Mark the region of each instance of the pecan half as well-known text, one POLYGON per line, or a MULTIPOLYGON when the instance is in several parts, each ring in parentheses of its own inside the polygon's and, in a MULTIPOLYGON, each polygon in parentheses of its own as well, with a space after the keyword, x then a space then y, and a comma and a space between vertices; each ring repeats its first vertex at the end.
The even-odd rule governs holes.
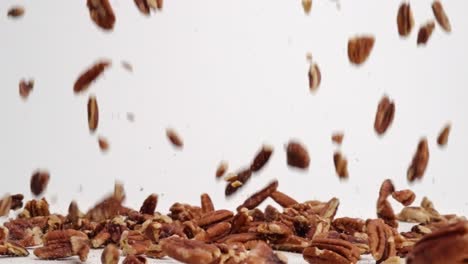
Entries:
POLYGON ((99 222, 104 220, 111 219, 116 216, 126 211, 127 211, 121 204, 121 200, 118 199, 112 196, 111 196, 96 205, 91 209, 87 212, 85 217, 93 221, 99 222))
POLYGON ((277 190, 275 192, 271 193, 270 197, 277 203, 283 207, 288 208, 286 207, 290 207, 298 203, 296 200, 285 194, 277 190))
POLYGON ((256 155, 250 166, 250 170, 255 173, 259 171, 266 165, 270 158, 273 152, 273 147, 268 145, 263 145, 256 155))
POLYGON ((15 243, 11 242, 3 242, 1 243, 0 244, 0 256, 5 256, 24 257, 29 255, 29 254, 28 250, 21 246, 15 243))
POLYGON ((0 216, 5 216, 9 214, 11 208, 12 202, 12 197, 9 195, 6 196, 0 200, 0 216))
POLYGON ((448 138, 450 133, 451 127, 450 123, 449 125, 448 123, 442 130, 439 135, 437 139, 437 144, 440 146, 446 146, 448 142, 448 138))
POLYGON ((34 86, 34 80, 30 80, 26 81, 27 80, 21 80, 19 84, 19 92, 20 96, 24 99, 27 99, 31 91, 33 90, 34 86))
POLYGON ((166 135, 169 140, 172 144, 174 146, 177 148, 182 148, 184 144, 181 137, 180 137, 174 129, 169 128, 167 129, 166 130, 166 135))
POLYGON ((116 19, 111 5, 108 0, 87 0, 87 6, 89 10, 91 19, 95 22, 95 24, 105 30, 109 30, 113 29, 116 19))
POLYGON ((312 6, 312 0, 302 0, 302 6, 305 13, 308 14, 310 13, 312 6))
POLYGON ((214 207, 213 203, 210 196, 206 193, 205 193, 200 196, 201 201, 201 204, 202 212, 205 213, 213 212, 215 210, 214 207))
POLYGON ((393 227, 398 227, 398 223, 396 220, 396 216, 393 209, 391 205, 388 201, 387 199, 395 190, 394 186, 390 179, 386 179, 382 184, 379 193, 379 197, 377 201, 377 217, 383 219, 385 223, 393 227))
POLYGON ((121 248, 124 255, 140 255, 145 253, 151 245, 152 243, 150 239, 149 239, 138 231, 132 230, 126 230, 121 234, 119 244, 121 248))
POLYGON ((174 236, 161 240, 160 244, 164 252, 170 257, 184 263, 191 264, 209 264, 213 263, 221 256, 221 252, 219 248, 213 245, 203 243, 203 242, 194 240, 182 239, 174 236))
POLYGON ((420 27, 418 34, 417 41, 418 46, 421 45, 426 45, 428 41, 432 34, 435 27, 435 23, 432 21, 430 21, 420 27))
POLYGON ((155 211, 158 201, 158 195, 156 194, 152 194, 148 196, 143 203, 140 209, 140 213, 144 214, 148 214, 153 215, 155 211))
POLYGON ((287 164, 292 167, 295 167, 301 169, 306 169, 309 167, 310 161, 310 157, 306 148, 300 143, 296 141, 290 141, 287 145, 286 149, 287 155, 287 164))
POLYGON ((375 118, 374 127, 375 132, 380 135, 384 134, 389 127, 392 123, 394 118, 395 109, 395 105, 394 102, 389 99, 389 97, 385 96, 379 102, 375 118))
POLYGON ((285 240, 281 241, 281 243, 275 243, 271 245, 273 249, 283 251, 299 253, 302 253, 306 247, 310 246, 310 241, 304 238, 294 235, 290 235, 292 236, 288 236, 285 240))
POLYGON ((442 28, 444 30, 447 32, 451 32, 451 25, 448 17, 440 1, 437 0, 433 2, 432 7, 433 12, 437 22, 442 28))
POLYGON ((99 118, 99 112, 97 100, 95 96, 90 96, 88 100, 87 108, 88 114, 88 125, 89 129, 92 133, 95 132, 98 126, 99 118))
POLYGON ((239 189, 249 180, 252 175, 252 171, 248 168, 241 171, 231 178, 230 178, 225 190, 225 195, 228 196, 232 195, 234 193, 239 189), (237 182, 241 184, 239 184, 235 183, 237 182))
MULTIPOLYGON (((95 81, 104 71, 104 70, 110 66, 110 61, 105 60, 103 61, 99 61, 94 64, 79 76, 77 80, 75 81, 74 88, 73 88, 75 93, 78 93, 86 91, 91 83, 95 81)), ((108 1, 106 0, 88 0, 88 3, 92 1, 108 1)))
POLYGON ((408 36, 411 32, 413 28, 414 24, 414 19, 412 11, 409 3, 402 3, 399 8, 397 17, 397 21, 398 31, 399 35, 404 37, 408 36))
POLYGON ((430 263, 437 264, 448 263, 459 264, 466 263, 468 256, 468 222, 464 221, 447 226, 424 237, 418 242, 415 245, 413 249, 409 254, 407 261, 408 264, 415 264, 430 263))
POLYGON ((31 191, 34 195, 38 196, 44 192, 47 187, 48 184, 50 179, 50 175, 48 171, 43 171, 37 170, 39 171, 35 171, 31 177, 30 183, 30 187, 31 191))
POLYGON ((128 255, 123 261, 122 264, 145 264, 147 263, 147 259, 143 256, 128 255))
POLYGON ((334 229, 343 233, 349 234, 352 235, 357 232, 359 233, 364 232, 365 232, 365 222, 363 219, 357 218, 341 217, 343 218, 337 218, 333 220, 332 225, 334 229))
POLYGON ((206 230, 205 237, 205 241, 214 241, 219 239, 229 234, 229 233, 231 229, 231 224, 227 222, 221 222, 216 224, 215 224, 210 227, 206 230))
POLYGON ((356 246, 346 241, 338 239, 314 239, 311 243, 310 247, 304 248, 303 255, 304 259, 309 263, 313 264, 318 263, 326 263, 347 264, 356 263, 359 259, 359 251, 356 246))
POLYGON ((32 200, 27 202, 21 215, 27 218, 39 216, 48 216, 50 215, 49 206, 48 202, 43 198, 40 200, 32 200))
POLYGON ((254 248, 250 251, 248 256, 244 263, 247 264, 285 264, 287 263, 287 259, 285 256, 275 253, 268 244, 262 241, 259 241, 254 248))
POLYGON ((317 64, 315 63, 311 63, 310 66, 308 73, 309 86, 309 90, 312 92, 316 92, 318 89, 320 85, 321 81, 321 72, 317 64))
POLYGON ((412 190, 406 189, 407 190, 396 191, 392 193, 392 197, 397 201, 401 203, 402 205, 407 206, 411 205, 414 201, 416 197, 416 196, 412 190))
POLYGON ((219 210, 215 211, 209 212, 205 214, 200 218, 196 220, 196 223, 201 227, 207 226, 230 218, 234 215, 233 214, 232 212, 228 210, 219 210))
POLYGON ((373 48, 375 42, 375 38, 373 36, 367 35, 362 35, 364 36, 359 36, 353 37, 348 40, 348 57, 350 62, 356 65, 360 65, 364 63, 368 58, 373 48))
POLYGON ((25 12, 25 11, 24 7, 20 6, 14 6, 10 8, 7 13, 8 17, 14 18, 18 18, 23 16, 25 12))
POLYGON ((333 133, 331 138, 333 143, 340 145, 342 144, 344 137, 344 133, 340 132, 336 132, 334 133, 333 133))
POLYGON ((412 161, 407 171, 407 178, 409 182, 413 182, 418 179, 422 179, 422 177, 423 177, 428 164, 429 158, 429 150, 428 143, 426 138, 422 138, 418 144, 416 152, 413 157, 412 161))
POLYGON ((221 161, 216 170, 216 174, 215 172, 216 178, 220 178, 221 177, 225 174, 229 167, 228 163, 225 161, 221 161))
POLYGON ((395 241, 393 235, 392 229, 384 223, 382 219, 377 219, 373 220, 367 220, 367 233, 369 237, 369 244, 372 255, 378 264, 379 263, 391 257, 396 256, 396 252, 395 241))
POLYGON ((69 229, 67 230, 62 230, 52 231, 48 233, 44 236, 44 246, 34 250, 34 254, 40 259, 60 259, 69 257, 74 256, 78 256, 82 262, 86 261, 89 251, 89 243, 87 235, 81 232, 74 230, 69 229))
POLYGON ((348 173, 347 165, 348 163, 346 158, 339 152, 335 152, 333 156, 334 166, 335 164, 335 170, 340 179, 344 179, 348 178, 349 174, 348 173))
POLYGON ((252 209, 256 207, 269 197, 273 192, 275 192, 278 186, 278 181, 275 180, 259 191, 255 193, 244 201, 244 203, 237 208, 238 211, 243 208, 252 209))

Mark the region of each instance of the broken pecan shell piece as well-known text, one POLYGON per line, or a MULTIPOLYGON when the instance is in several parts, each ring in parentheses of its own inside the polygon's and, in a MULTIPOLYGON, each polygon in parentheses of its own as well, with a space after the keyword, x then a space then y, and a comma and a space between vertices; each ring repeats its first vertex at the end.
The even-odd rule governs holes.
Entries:
POLYGON ((397 17, 397 21, 398 31, 399 35, 404 37, 408 36, 411 32, 414 26, 414 19, 412 11, 409 3, 402 3, 399 8, 397 17))

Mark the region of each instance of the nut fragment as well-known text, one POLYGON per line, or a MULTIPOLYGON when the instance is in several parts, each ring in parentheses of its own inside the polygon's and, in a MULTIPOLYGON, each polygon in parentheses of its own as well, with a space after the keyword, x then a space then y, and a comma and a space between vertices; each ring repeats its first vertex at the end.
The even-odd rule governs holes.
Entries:
POLYGON ((377 134, 381 135, 386 132, 386 131, 392 123, 394 118, 395 109, 395 105, 393 101, 392 101, 386 96, 384 96, 379 102, 375 118, 374 127, 375 130, 377 134))
POLYGON ((446 146, 448 142, 448 138, 450 133, 451 127, 450 123, 449 125, 448 123, 442 130, 439 135, 437 139, 437 142, 439 146, 446 146))
POLYGON ((351 63, 356 64, 354 65, 359 65, 365 62, 368 58, 373 48, 375 42, 375 38, 372 36, 368 35, 365 35, 361 36, 356 36, 349 39, 348 44, 348 57, 351 63))
POLYGON ((429 39, 430 38, 435 27, 435 23, 432 21, 430 21, 420 27, 418 34, 417 41, 418 46, 421 45, 426 45, 429 39))
POLYGON ((32 193, 37 196, 41 195, 45 190, 46 189, 50 179, 50 175, 48 171, 43 171, 37 170, 39 171, 34 172, 32 176, 31 177, 30 184, 30 188, 32 193))
POLYGON ((337 143, 335 144, 341 145, 343 141, 344 137, 344 133, 340 132, 335 132, 337 133, 332 134, 332 142, 337 143))
POLYGON ((101 151, 105 152, 109 150, 109 143, 107 139, 101 136, 99 136, 98 139, 98 144, 101 151))
POLYGON ((389 179, 385 179, 387 180, 384 180, 379 191, 379 196, 377 202, 377 216, 382 219, 388 225, 394 227, 398 227, 398 223, 396 220, 396 216, 393 209, 391 205, 388 201, 387 199, 395 190, 393 183, 389 179))
MULTIPOLYGON (((90 84, 96 80, 104 71, 106 68, 110 66, 110 62, 106 60, 102 60, 104 61, 99 61, 94 64, 79 76, 74 85, 74 92, 77 93, 83 92, 87 90, 90 84)), ((94 1, 108 1, 106 0, 88 0, 88 3, 94 1)))
POLYGON ((413 157, 412 161, 407 171, 407 178, 409 182, 413 182, 418 179, 422 179, 422 177, 423 177, 428 164, 429 158, 429 152, 428 143, 426 138, 422 138, 418 144, 418 146, 416 152, 413 157))
POLYGON ((89 129, 92 133, 95 132, 98 126, 99 116, 99 110, 96 97, 92 96, 90 96, 88 100, 87 108, 88 112, 88 125, 89 129))
POLYGON ((246 260, 245 259, 245 264, 286 264, 288 259, 284 256, 274 252, 269 245, 262 241, 259 241, 255 246, 250 252, 246 260))
POLYGON ((290 141, 287 146, 286 148, 287 156, 287 164, 292 167, 295 167, 301 169, 307 169, 309 166, 310 162, 310 158, 307 149, 300 143, 296 141, 290 141))
POLYGON ((242 187, 250 178, 252 174, 252 172, 249 167, 248 169, 241 170, 236 176, 231 177, 228 184, 227 185, 225 191, 225 195, 228 196, 232 195, 234 193, 242 187))
POLYGON ((109 244, 109 246, 108 244, 102 253, 101 258, 101 260, 102 264, 118 264, 120 257, 120 253, 118 248, 113 244, 109 244))
POLYGON ((19 84, 19 92, 20 96, 24 99, 27 99, 31 91, 33 90, 34 86, 34 80, 30 79, 32 80, 25 81, 27 80, 21 80, 19 84))
POLYGON ((321 72, 317 64, 315 63, 311 63, 310 66, 308 74, 309 84, 309 90, 312 92, 316 92, 318 89, 320 85, 321 81, 321 72))
POLYGON ((448 17, 440 1, 439 0, 435 0, 432 5, 432 9, 437 22, 442 28, 444 30, 447 32, 451 32, 451 25, 448 17))
POLYGON ((24 257, 29 255, 29 254, 28 250, 23 247, 22 246, 12 242, 3 242, 5 243, 0 243, 0 256, 5 256, 24 257))
POLYGON ((116 19, 111 5, 108 0, 87 0, 87 6, 89 10, 91 19, 95 22, 95 24, 105 30, 109 30, 113 29, 116 19))
POLYGON ((302 6, 305 13, 308 14, 310 13, 312 6, 312 0, 302 0, 302 6))
POLYGON ((250 168, 252 171, 253 172, 257 172, 259 171, 266 165, 270 158, 273 152, 273 147, 268 145, 263 145, 259 152, 256 155, 250 167, 250 168))
POLYGON ((153 215, 155 211, 158 201, 158 195, 156 194, 152 194, 148 196, 143 203, 140 209, 140 213, 145 214, 153 215))
POLYGON ((348 178, 347 159, 339 152, 335 152, 333 158, 334 164, 335 166, 335 170, 338 176, 342 179, 344 179, 348 178))
POLYGON ((216 178, 219 178, 223 176, 226 172, 227 171, 229 166, 227 162, 225 161, 221 161, 217 168, 215 175, 216 175, 216 178))
POLYGON ((411 32, 413 28, 414 24, 414 19, 412 11, 409 3, 402 3, 399 8, 397 18, 397 23, 399 35, 404 37, 408 36, 411 32))
POLYGON ((7 13, 8 16, 14 18, 18 18, 23 16, 25 12, 25 9, 21 6, 15 6, 11 8, 10 8, 7 13))
POLYGON ((203 213, 213 212, 214 210, 214 206, 210 196, 206 193, 205 193, 201 195, 201 206, 203 213))
POLYGON ((177 148, 182 148, 183 146, 183 142, 181 138, 174 129, 169 128, 167 129, 166 130, 166 135, 170 142, 177 148))
POLYGON ((255 193, 244 201, 244 203, 238 207, 238 211, 243 208, 252 209, 256 207, 260 204, 266 199, 274 192, 275 192, 278 186, 278 181, 275 180, 259 191, 255 193))
POLYGON ((306 261, 311 264, 320 263, 353 264, 359 260, 359 252, 358 248, 349 242, 343 240, 337 239, 314 239, 309 247, 305 248, 303 252, 303 256, 306 261))
POLYGON ((407 190, 396 191, 392 193, 392 197, 397 201, 401 203, 402 205, 407 206, 411 205, 414 201, 416 197, 416 196, 413 191, 406 189, 407 190))

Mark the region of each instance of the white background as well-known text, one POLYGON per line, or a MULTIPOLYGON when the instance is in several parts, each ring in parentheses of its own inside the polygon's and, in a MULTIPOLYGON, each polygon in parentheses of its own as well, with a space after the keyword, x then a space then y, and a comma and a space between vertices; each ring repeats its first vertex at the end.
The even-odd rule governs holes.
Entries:
POLYGON ((29 181, 33 171, 41 167, 50 171, 51 180, 45 196, 51 203, 52 211, 63 211, 74 198, 84 211, 112 190, 115 179, 125 183, 128 206, 138 207, 147 195, 153 192, 160 194, 158 210, 164 213, 173 202, 199 203, 199 194, 208 191, 217 206, 233 209, 249 195, 275 178, 279 180, 281 190, 300 200, 340 198, 341 204, 338 214, 364 218, 375 217, 375 205, 380 183, 390 177, 398 189, 411 188, 417 193, 417 204, 423 196, 429 196, 442 213, 468 214, 467 186, 468 112, 468 51, 468 1, 443 1, 454 31, 448 35, 437 25, 426 47, 417 47, 416 40, 418 27, 432 18, 431 1, 410 1, 415 17, 415 27, 410 37, 402 40, 397 33, 396 16, 400 1, 345 0, 339 9, 334 1, 314 1, 311 14, 306 16, 299 1, 227 1, 211 0, 189 1, 165 1, 164 10, 145 18, 130 0, 111 0, 117 19, 113 32, 103 32, 91 21, 85 1, 44 0, 40 1, 1 0, 0 5, 0 85, 0 110, 1 116, 0 143, 1 193, 25 193, 30 200, 29 181), (268 165, 231 199, 225 200, 224 193, 225 183, 215 180, 214 171, 221 160, 228 160, 231 171, 247 166, 263 143, 271 144, 276 149, 268 165), (423 135, 429 139, 430 160, 424 179, 412 185, 406 182, 406 172, 419 140, 423 135), (373 34, 377 41, 367 62, 359 67, 352 66, 347 59, 347 39, 358 34, 373 34), (100 58, 112 59, 113 65, 85 94, 74 95, 73 85, 78 75, 100 58), (383 137, 378 137, 372 128, 377 104, 385 93, 396 102, 395 121, 383 137), (288 168, 283 145, 294 138, 306 144, 311 156, 310 169, 304 172, 288 168), (101 112, 98 133, 110 141, 110 151, 104 154, 99 151, 96 136, 88 132, 86 106, 88 94, 96 94, 101 112), (341 182, 335 174, 332 157, 336 148, 330 138, 333 131, 344 131, 345 137, 341 150, 349 162, 349 180, 341 182), (322 73, 322 83, 316 95, 308 91, 306 52, 311 52, 322 73), (181 152, 168 143, 164 132, 167 127, 174 127, 184 139, 185 147, 181 152), (35 86, 27 101, 22 100, 18 93, 18 81, 23 78, 34 78, 35 86), (437 146, 436 137, 447 121, 453 124, 448 146, 442 149, 437 146), (14 3, 26 7, 25 17, 16 20, 7 19, 6 12, 14 3), (134 73, 126 72, 120 65, 121 60, 129 61, 134 66, 134 73), (127 111, 135 114, 135 123, 126 119, 127 111))

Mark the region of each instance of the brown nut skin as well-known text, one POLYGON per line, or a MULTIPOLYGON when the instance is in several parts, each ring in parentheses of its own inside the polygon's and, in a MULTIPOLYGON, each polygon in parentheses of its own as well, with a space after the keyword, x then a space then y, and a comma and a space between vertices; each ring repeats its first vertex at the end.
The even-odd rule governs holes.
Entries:
POLYGON ((321 83, 321 78, 322 78, 320 69, 316 63, 311 63, 308 74, 309 86, 309 90, 312 92, 316 92, 318 89, 321 83))
POLYGON ((348 56, 349 60, 352 64, 359 65, 363 64, 368 58, 374 46, 375 40, 374 36, 367 35, 364 35, 360 36, 356 36, 349 39, 348 44, 348 56))
POLYGON ((309 167, 310 161, 310 157, 306 148, 300 143, 296 141, 291 141, 287 144, 286 148, 287 158, 287 164, 292 167, 294 167, 300 169, 306 169, 309 167))
POLYGON ((443 30, 449 33, 450 31, 451 33, 451 26, 450 21, 440 1, 437 0, 433 2, 432 7, 433 12, 436 19, 436 20, 443 30))

